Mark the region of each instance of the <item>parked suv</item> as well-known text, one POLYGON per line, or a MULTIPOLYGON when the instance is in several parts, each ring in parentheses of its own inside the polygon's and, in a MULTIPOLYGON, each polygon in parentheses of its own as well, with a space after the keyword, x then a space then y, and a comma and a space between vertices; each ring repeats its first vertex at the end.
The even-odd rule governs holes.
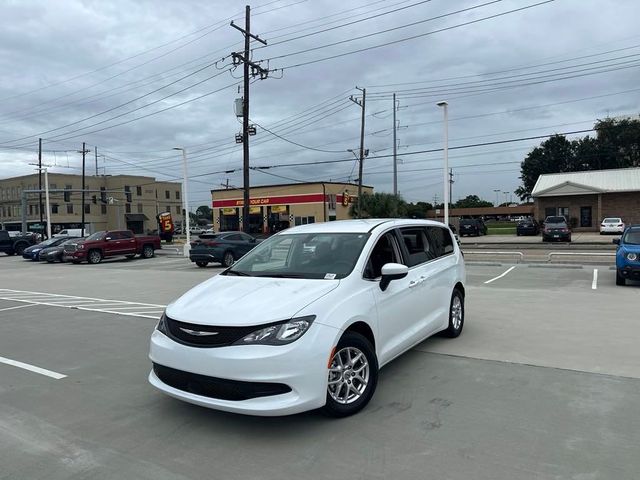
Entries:
POLYGON ((538 222, 534 219, 528 218, 521 221, 517 224, 516 229, 517 236, 526 235, 538 235, 540 231, 538 222))
POLYGON ((425 220, 365 219, 312 224, 290 228, 267 239, 226 270, 192 289, 168 306, 151 337, 150 352, 152 367, 149 382, 167 395, 198 405, 232 412, 267 416, 286 415, 321 407, 328 414, 340 417, 354 414, 366 406, 376 390, 379 368, 431 335, 440 332, 449 337, 459 336, 464 326, 465 270, 463 257, 450 229, 438 222, 425 220))
POLYGON ((36 238, 33 234, 22 235, 24 234, 11 235, 7 230, 0 230, 0 252, 4 252, 8 255, 16 255, 14 254, 22 255, 25 249, 35 244, 36 242, 36 238))
POLYGON ((616 253, 616 285, 625 285, 627 279, 631 279, 640 280, 640 225, 634 225, 627 228, 620 239, 614 239, 613 243, 618 245, 616 253))
POLYGON ((547 216, 544 222, 542 233, 542 242, 555 241, 562 241, 571 242, 571 231, 564 216, 547 216))
POLYGON ((487 234, 487 228, 482 219, 461 219, 459 222, 459 235, 462 236, 467 235, 471 235, 478 236, 487 234))
POLYGON ((219 263, 226 267, 231 266, 234 262, 256 246, 258 242, 255 238, 245 233, 241 232, 229 231, 231 232, 211 233, 202 233, 197 240, 191 242, 190 255, 190 260, 195 263, 199 267, 205 267, 210 263, 219 263))

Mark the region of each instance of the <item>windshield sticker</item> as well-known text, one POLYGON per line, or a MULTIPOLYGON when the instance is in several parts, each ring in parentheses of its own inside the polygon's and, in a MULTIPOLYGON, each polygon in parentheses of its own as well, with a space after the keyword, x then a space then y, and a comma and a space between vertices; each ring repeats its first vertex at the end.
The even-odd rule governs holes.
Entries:
POLYGON ((335 273, 327 273, 324 278, 325 279, 331 280, 335 279, 336 275, 335 273))

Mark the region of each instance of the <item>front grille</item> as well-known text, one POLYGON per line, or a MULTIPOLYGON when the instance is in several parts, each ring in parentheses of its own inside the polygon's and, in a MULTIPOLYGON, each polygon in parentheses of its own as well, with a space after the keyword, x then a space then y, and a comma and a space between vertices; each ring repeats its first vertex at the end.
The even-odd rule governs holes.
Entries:
POLYGON ((259 328, 255 326, 239 327, 227 327, 200 325, 182 322, 166 317, 166 322, 168 329, 169 336, 178 342, 189 346, 200 347, 219 347, 228 346, 241 339, 259 328), (190 330, 196 332, 202 332, 203 334, 190 333, 184 330, 190 330), (206 333, 214 333, 214 335, 206 335, 206 333))
POLYGON ((67 252, 75 252, 77 249, 77 245, 75 244, 71 244, 67 245, 64 245, 64 251, 67 252))
POLYGON ((153 370, 157 377, 164 383, 179 390, 202 396, 224 400, 238 401, 261 397, 277 395, 290 392, 291 388, 285 384, 275 383, 250 382, 222 379, 183 371, 153 363, 153 370))

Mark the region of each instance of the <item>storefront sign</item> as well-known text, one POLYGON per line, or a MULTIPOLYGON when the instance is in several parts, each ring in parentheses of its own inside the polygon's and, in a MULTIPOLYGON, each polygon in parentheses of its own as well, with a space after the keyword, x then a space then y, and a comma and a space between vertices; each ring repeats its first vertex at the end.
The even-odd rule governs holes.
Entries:
POLYGON ((287 211, 287 207, 284 205, 275 205, 271 207, 271 212, 274 213, 286 213, 287 211))
POLYGON ((253 206, 249 208, 249 213, 252 214, 261 214, 261 207, 255 207, 253 206))
MULTIPOLYGON (((250 198, 250 206, 273 205, 289 205, 294 204, 323 203, 325 202, 325 196, 321 193, 313 193, 311 194, 300 194, 268 197, 250 198)), ((212 204, 213 208, 236 207, 242 207, 244 202, 242 198, 235 198, 233 199, 227 199, 213 200, 212 204)))
POLYGON ((236 209, 234 208, 223 208, 222 210, 222 214, 225 215, 236 215, 236 209))
POLYGON ((342 196, 342 205, 346 207, 347 206, 349 205, 350 201, 350 197, 349 193, 345 191, 342 196))

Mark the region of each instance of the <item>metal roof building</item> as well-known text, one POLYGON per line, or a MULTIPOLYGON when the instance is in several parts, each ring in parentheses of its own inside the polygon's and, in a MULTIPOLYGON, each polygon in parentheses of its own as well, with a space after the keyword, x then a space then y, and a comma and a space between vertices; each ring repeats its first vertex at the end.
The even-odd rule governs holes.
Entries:
POLYGON ((621 217, 626 224, 640 224, 640 168, 627 168, 540 175, 532 192, 535 205, 535 217, 540 220, 550 215, 564 215, 576 231, 597 231, 602 220, 607 217, 621 217))

